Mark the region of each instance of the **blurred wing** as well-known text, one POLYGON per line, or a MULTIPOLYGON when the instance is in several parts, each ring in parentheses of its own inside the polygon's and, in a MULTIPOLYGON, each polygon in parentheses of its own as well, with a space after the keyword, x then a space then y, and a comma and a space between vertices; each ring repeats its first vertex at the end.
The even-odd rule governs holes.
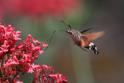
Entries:
POLYGON ((80 41, 80 46, 83 47, 85 47, 85 41, 83 40, 80 41))
POLYGON ((82 34, 82 37, 84 37, 88 39, 90 41, 92 41, 104 35, 104 32, 102 30, 101 32, 97 32, 86 34, 82 34))
POLYGON ((80 44, 81 47, 85 47, 89 45, 90 43, 91 42, 85 39, 81 39, 80 44))

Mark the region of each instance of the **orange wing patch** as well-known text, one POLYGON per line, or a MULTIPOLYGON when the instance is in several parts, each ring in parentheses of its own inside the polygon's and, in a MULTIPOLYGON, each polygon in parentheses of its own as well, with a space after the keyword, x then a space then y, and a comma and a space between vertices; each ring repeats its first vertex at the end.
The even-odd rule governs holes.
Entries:
POLYGON ((82 34, 82 36, 87 38, 87 40, 92 41, 104 35, 104 32, 102 30, 101 32, 97 32, 85 34, 82 34))
POLYGON ((80 44, 81 47, 84 47, 89 45, 90 41, 83 39, 81 39, 80 44))

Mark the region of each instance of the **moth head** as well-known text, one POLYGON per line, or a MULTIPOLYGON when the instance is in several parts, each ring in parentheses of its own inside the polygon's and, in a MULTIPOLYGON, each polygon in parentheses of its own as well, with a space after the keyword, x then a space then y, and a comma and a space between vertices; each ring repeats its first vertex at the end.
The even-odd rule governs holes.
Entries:
POLYGON ((73 31, 70 29, 66 30, 66 33, 70 34, 68 35, 73 35, 73 31))

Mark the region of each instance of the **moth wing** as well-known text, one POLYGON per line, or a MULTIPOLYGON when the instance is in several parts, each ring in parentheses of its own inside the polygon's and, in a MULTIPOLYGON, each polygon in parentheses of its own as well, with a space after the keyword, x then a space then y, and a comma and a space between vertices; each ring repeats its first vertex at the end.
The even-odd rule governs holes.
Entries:
POLYGON ((83 39, 81 39, 80 44, 81 47, 84 47, 89 45, 90 41, 83 39))
POLYGON ((82 34, 82 37, 84 37, 88 39, 90 41, 92 41, 104 35, 104 31, 100 31, 102 32, 96 32, 92 33, 82 34))

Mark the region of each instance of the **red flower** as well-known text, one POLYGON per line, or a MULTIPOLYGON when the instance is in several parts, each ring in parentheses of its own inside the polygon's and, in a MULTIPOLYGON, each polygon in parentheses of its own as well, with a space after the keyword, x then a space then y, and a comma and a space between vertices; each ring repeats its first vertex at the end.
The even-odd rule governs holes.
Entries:
POLYGON ((41 65, 38 66, 34 68, 38 68, 39 69, 35 69, 34 72, 34 78, 33 83, 42 83, 40 82, 45 83, 67 83, 67 80, 65 76, 61 74, 56 74, 54 73, 54 69, 52 67, 45 65, 43 65, 39 66, 41 65))
POLYGON ((14 31, 13 27, 10 26, 10 25, 6 27, 2 25, 0 25, 0 57, 1 59, 3 55, 11 50, 11 48, 13 48, 18 40, 20 40, 19 35, 20 37, 21 32, 20 34, 20 31, 14 31))
POLYGON ((41 83, 42 80, 42 83, 54 83, 56 81, 58 83, 66 83, 66 78, 62 75, 58 74, 54 74, 54 69, 52 67, 45 65, 35 65, 34 62, 39 56, 39 55, 43 53, 43 49, 49 45, 43 42, 42 43, 35 39, 29 34, 26 39, 21 42, 18 44, 16 44, 20 39, 21 32, 19 31, 15 31, 13 27, 9 25, 9 26, 0 25, 0 83, 22 83, 24 82, 20 81, 20 74, 25 73, 30 73, 34 75, 34 78, 33 83, 41 83), (58 76, 53 76, 53 75, 57 75, 58 76))
POLYGON ((57 83, 67 83, 67 79, 65 78, 66 77, 61 74, 50 74, 49 76, 55 80, 56 82, 57 83))
POLYGON ((40 16, 44 15, 42 16, 49 15, 61 15, 67 13, 68 13, 78 6, 79 4, 78 5, 78 0, 10 0, 4 1, 6 0, 1 0, 0 2, 2 5, 3 11, 4 9, 7 14, 8 14, 8 13, 12 15, 14 14, 15 15, 13 16, 18 15, 22 14, 20 15, 33 16, 40 16))
MULTIPOLYGON (((19 73, 23 72, 28 73, 30 67, 42 52, 40 52, 44 50, 43 49, 47 46, 42 45, 42 43, 38 42, 40 41, 34 39, 31 35, 28 35, 26 39, 22 42, 19 43, 21 44, 15 44, 20 40, 19 36, 20 38, 21 33, 20 31, 16 31, 15 32, 14 27, 13 27, 9 25, 8 26, 0 25, 0 76, 1 80, 5 80, 8 81, 6 80, 10 81, 10 79, 15 79, 17 74, 18 76, 19 74, 19 73)), ((0 82, 1 83, 3 81, 0 81, 0 82)))

